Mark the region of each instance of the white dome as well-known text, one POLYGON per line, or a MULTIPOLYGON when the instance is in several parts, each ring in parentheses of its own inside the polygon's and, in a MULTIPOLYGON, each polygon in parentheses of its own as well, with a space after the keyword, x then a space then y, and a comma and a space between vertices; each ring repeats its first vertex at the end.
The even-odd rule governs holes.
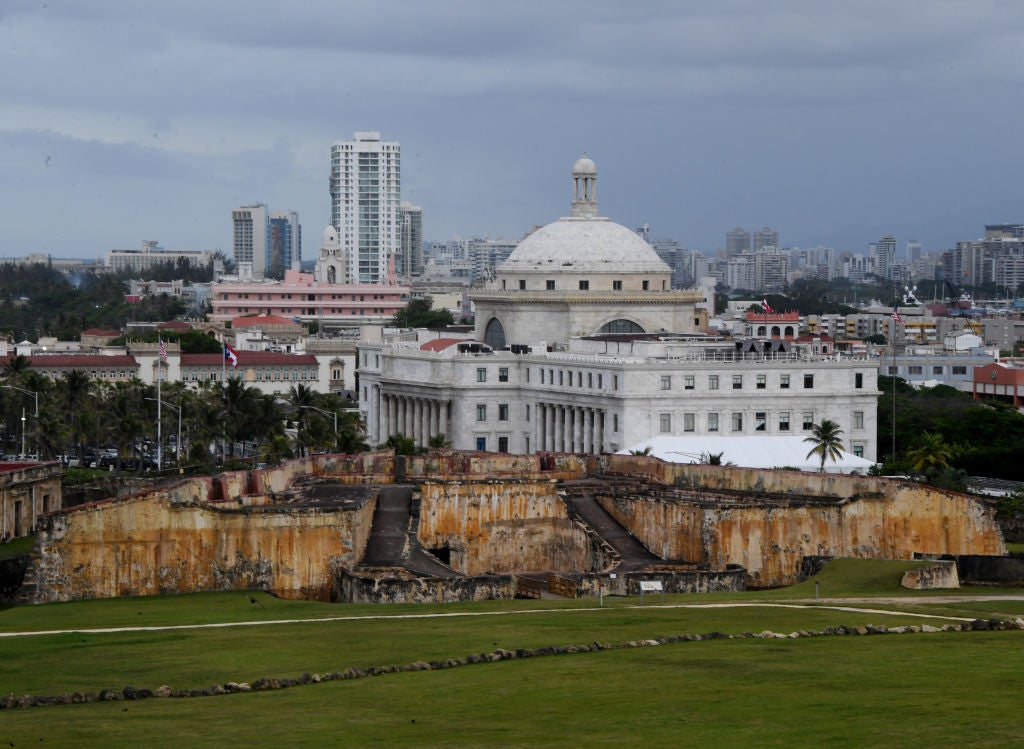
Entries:
POLYGON ((671 273, 671 269, 658 256, 653 249, 634 232, 606 218, 562 218, 535 231, 521 242, 516 249, 498 268, 498 273, 539 272, 592 273, 596 272, 617 273, 671 273))
POLYGON ((338 243, 339 239, 339 236, 337 231, 333 225, 328 225, 323 232, 322 237, 322 245, 329 245, 338 243))
POLYGON ((575 162, 572 172, 574 176, 592 175, 597 176, 597 168, 595 163, 589 158, 584 156, 575 162))

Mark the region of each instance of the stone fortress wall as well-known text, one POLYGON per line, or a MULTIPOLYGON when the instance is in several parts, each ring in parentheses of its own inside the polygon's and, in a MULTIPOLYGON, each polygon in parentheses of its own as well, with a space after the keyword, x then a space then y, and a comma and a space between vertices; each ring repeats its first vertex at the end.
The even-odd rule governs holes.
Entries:
POLYGON ((685 560, 717 574, 745 566, 751 586, 776 586, 794 582, 804 556, 821 555, 912 559, 914 554, 1005 555, 1005 547, 988 500, 881 478, 669 464, 640 456, 514 455, 441 451, 423 456, 395 456, 389 452, 304 458, 263 470, 194 478, 126 497, 100 501, 43 516, 19 600, 43 602, 99 597, 263 588, 284 596, 326 600, 338 597, 338 571, 358 565, 372 528, 377 486, 397 480, 417 487, 419 495, 417 538, 426 549, 446 549, 452 569, 469 576, 544 571, 579 576, 581 592, 595 593, 615 561, 568 512, 559 497, 560 481, 593 478, 592 496, 652 552, 666 559, 685 560), (311 500, 310 484, 332 495, 333 499, 311 500))

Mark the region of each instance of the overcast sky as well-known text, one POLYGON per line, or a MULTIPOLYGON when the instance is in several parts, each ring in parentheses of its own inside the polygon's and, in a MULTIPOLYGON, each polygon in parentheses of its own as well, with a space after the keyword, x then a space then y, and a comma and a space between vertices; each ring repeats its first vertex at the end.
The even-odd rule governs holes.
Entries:
POLYGON ((423 206, 426 239, 444 240, 454 235, 514 238, 569 211, 571 165, 584 151, 598 164, 600 213, 632 228, 647 222, 653 234, 711 254, 731 227, 773 226, 787 246, 825 245, 862 252, 883 233, 920 240, 929 252, 981 235, 985 222, 1024 221, 1021 180, 1024 151, 1024 3, 1015 1, 733 0, 624 2, 620 0, 359 2, 355 0, 130 2, 113 0, 1 0, 0 13, 0 257, 47 251, 58 257, 97 257, 109 248, 133 248, 152 238, 169 249, 231 249, 231 208, 255 202, 300 212, 306 259, 314 257, 329 216, 329 146, 359 130, 376 130, 402 145, 403 198, 423 206))

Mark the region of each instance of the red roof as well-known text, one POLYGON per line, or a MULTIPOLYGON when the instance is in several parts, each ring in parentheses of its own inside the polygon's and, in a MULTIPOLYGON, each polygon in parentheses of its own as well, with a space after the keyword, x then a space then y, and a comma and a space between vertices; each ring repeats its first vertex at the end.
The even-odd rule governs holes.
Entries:
POLYGON ((802 334, 796 338, 797 342, 810 342, 817 340, 828 342, 834 342, 834 339, 830 335, 823 333, 819 333, 817 334, 802 334))
MULTIPOLYGON (((319 363, 315 356, 311 354, 290 354, 274 352, 260 352, 240 350, 236 350, 240 366, 271 365, 291 366, 296 365, 318 365, 319 363)), ((196 366, 206 367, 221 366, 225 358, 220 354, 182 354, 180 363, 181 367, 196 366)))
MULTIPOLYGON (((64 354, 43 354, 26 357, 33 368, 60 368, 79 369, 109 367, 137 367, 138 363, 132 355, 65 354, 64 354)), ((0 366, 5 365, 12 357, 0 357, 0 366)))
POLYGON ((293 327, 300 326, 300 323, 290 319, 274 315, 251 315, 233 318, 231 322, 233 328, 237 328, 264 325, 290 326, 293 327))
POLYGON ((427 342, 421 345, 420 349, 425 351, 436 352, 442 351, 453 345, 464 341, 466 339, 442 338, 438 338, 427 342))
POLYGON ((185 330, 190 329, 191 326, 187 323, 177 320, 172 320, 161 323, 157 327, 159 330, 185 330))

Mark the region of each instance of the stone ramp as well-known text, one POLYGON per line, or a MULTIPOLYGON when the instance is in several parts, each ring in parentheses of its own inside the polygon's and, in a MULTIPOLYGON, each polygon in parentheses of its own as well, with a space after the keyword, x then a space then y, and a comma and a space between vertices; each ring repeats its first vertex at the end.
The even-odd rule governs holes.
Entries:
POLYGON ((356 568, 400 568, 421 576, 449 578, 461 576, 423 548, 416 537, 413 523, 412 502, 414 486, 388 486, 381 489, 377 501, 371 530, 363 557, 356 568))
POLYGON ((563 495, 564 500, 573 516, 577 517, 613 548, 620 555, 621 561, 617 571, 632 571, 646 569, 652 567, 662 567, 670 562, 656 555, 632 535, 601 506, 593 496, 587 496, 585 490, 578 489, 563 495))

